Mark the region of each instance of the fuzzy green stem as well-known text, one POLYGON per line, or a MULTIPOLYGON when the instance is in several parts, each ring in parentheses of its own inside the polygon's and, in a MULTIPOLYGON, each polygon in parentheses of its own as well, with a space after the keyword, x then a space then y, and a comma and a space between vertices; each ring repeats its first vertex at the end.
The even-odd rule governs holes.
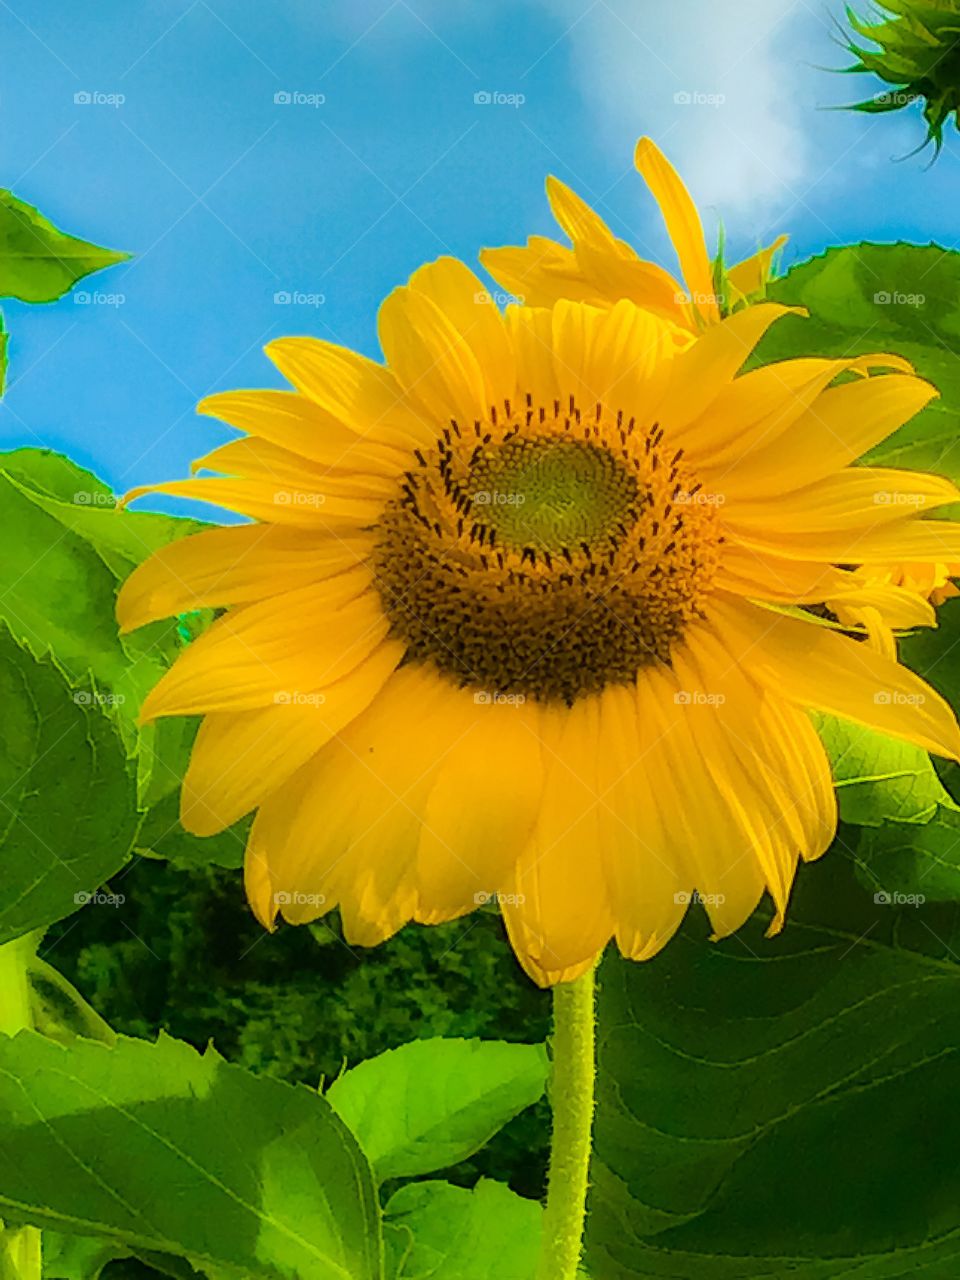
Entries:
MULTIPOLYGON (((33 1027, 28 971, 40 937, 39 933, 21 937, 0 946, 0 1033, 13 1036, 20 1030, 33 1027)), ((0 1280, 40 1280, 42 1272, 42 1239, 40 1230, 33 1227, 5 1227, 0 1221, 0 1280)))
POLYGON ((536 1280, 576 1280, 582 1251, 594 1111, 595 1061, 595 976, 593 968, 575 981, 554 987, 553 1071, 550 1092, 553 1121, 547 1200, 543 1220, 542 1241, 536 1280))

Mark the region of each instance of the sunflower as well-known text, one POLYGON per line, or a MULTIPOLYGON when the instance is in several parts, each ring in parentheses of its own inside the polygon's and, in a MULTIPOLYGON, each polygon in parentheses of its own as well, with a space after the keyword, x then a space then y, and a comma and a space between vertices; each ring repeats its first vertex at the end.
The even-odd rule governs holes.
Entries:
POLYGON ((529 237, 527 245, 485 249, 480 260, 493 277, 515 297, 532 306, 549 306, 562 299, 579 300, 602 306, 627 298, 693 333, 719 321, 722 315, 762 296, 777 253, 788 239, 782 236, 750 258, 726 269, 719 258, 711 262, 699 213, 682 179, 654 142, 645 136, 636 144, 635 163, 659 205, 680 266, 682 283, 659 265, 641 259, 632 247, 616 237, 600 216, 582 198, 554 176, 547 179, 547 193, 555 219, 572 243, 572 248, 542 236, 529 237))
POLYGON ((853 31, 876 47, 868 49, 850 40, 847 49, 857 57, 857 63, 845 70, 856 73, 872 73, 893 87, 854 105, 850 109, 875 114, 883 114, 922 102, 927 131, 926 143, 934 142, 936 154, 942 149, 944 128, 953 116, 955 127, 960 128, 960 0, 877 0, 881 22, 865 22, 848 8, 847 17, 853 31))
POLYGON ((798 860, 818 857, 833 840, 837 817, 829 764, 807 709, 837 714, 951 757, 960 755, 960 731, 947 704, 915 675, 814 612, 827 599, 874 602, 889 625, 913 625, 927 607, 914 593, 889 584, 879 595, 861 571, 837 566, 907 556, 924 565, 960 558, 960 525, 917 518, 918 508, 957 500, 955 486, 936 476, 849 465, 928 402, 936 392, 896 356, 786 361, 737 376, 757 341, 787 308, 766 304, 742 310, 694 337, 687 328, 625 299, 603 309, 580 301, 499 310, 466 266, 444 258, 420 269, 380 309, 384 365, 312 337, 278 339, 266 351, 295 389, 214 394, 199 407, 247 433, 195 464, 222 474, 156 485, 151 489, 239 510, 254 523, 205 531, 161 549, 124 584, 117 607, 124 630, 198 607, 227 610, 181 656, 146 699, 142 717, 203 715, 181 796, 184 827, 205 836, 256 810, 245 859, 248 898, 262 923, 309 921, 338 906, 348 942, 373 946, 411 920, 436 924, 496 901, 521 964, 542 985, 575 978, 611 939, 632 959, 655 955, 699 898, 718 937, 737 929, 768 891, 780 927, 798 860), (915 494, 915 503, 876 503, 876 493, 915 494))

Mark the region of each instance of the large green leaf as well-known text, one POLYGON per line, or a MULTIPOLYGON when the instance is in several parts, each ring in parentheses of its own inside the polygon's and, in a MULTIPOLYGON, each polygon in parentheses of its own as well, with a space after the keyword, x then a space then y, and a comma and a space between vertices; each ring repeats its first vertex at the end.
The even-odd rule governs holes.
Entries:
POLYGON ((178 789, 196 725, 176 718, 137 730, 135 718, 144 696, 160 678, 186 641, 210 619, 209 611, 190 620, 161 621, 121 638, 113 615, 117 590, 134 567, 160 546, 205 527, 193 520, 118 510, 108 486, 64 456, 45 450, 21 449, 0 455, 0 512, 9 535, 0 548, 0 614, 36 654, 51 652, 76 680, 92 671, 118 716, 129 749, 137 748, 139 797, 147 808, 178 789))
POLYGON ((927 753, 920 748, 892 739, 867 728, 828 715, 817 715, 816 720, 818 731, 830 756, 842 820, 864 826, 878 826, 885 822, 926 824, 942 809, 956 810, 956 806, 941 782, 927 753))
POLYGON ((388 1253, 387 1280, 534 1280, 540 1241, 542 1210, 539 1204, 516 1195, 507 1186, 482 1178, 472 1191, 443 1182, 430 1181, 408 1184, 393 1195, 386 1206, 388 1253))
POLYGON ((28 1031, 0 1042, 0 1213, 32 1224, 116 1240, 137 1248, 184 1256, 196 1266, 223 1267, 228 1274, 274 1280, 378 1280, 382 1273, 379 1216, 371 1173, 357 1145, 325 1100, 313 1091, 254 1076, 223 1061, 212 1049, 201 1056, 188 1046, 163 1036, 157 1044, 121 1038, 115 1048, 81 1040, 67 1049, 28 1031))
POLYGON ((435 1038, 410 1043, 359 1064, 331 1085, 326 1097, 356 1136, 380 1180, 419 1175, 453 1166, 473 1154, 521 1110, 537 1101, 544 1093, 547 1071, 545 1046, 488 1041, 435 1038))
POLYGON ((4 709, 4 728, 0 758, 0 792, 3 821, 0 827, 0 943, 70 915, 127 859, 136 832, 135 781, 113 718, 97 704, 99 693, 95 686, 72 685, 51 658, 36 659, 0 626, 0 704, 4 709))
POLYGON ((657 1277, 747 1280, 788 1275, 796 1280, 876 1280, 915 1274, 946 1277, 960 1270, 960 1113, 955 1103, 960 1074, 960 914, 956 908, 880 901, 857 881, 852 865, 835 851, 801 871, 785 930, 768 940, 758 918, 726 942, 710 943, 706 923, 697 915, 652 962, 637 965, 610 956, 601 970, 599 1098, 587 1265, 593 1280, 657 1277))
POLYGON ((50 302, 62 296, 82 277, 128 259, 130 254, 107 249, 74 237, 58 229, 35 208, 19 199, 7 190, 0 190, 0 296, 13 297, 29 303, 50 302))
POLYGON ((925 825, 902 826, 894 824, 863 832, 857 844, 857 853, 866 875, 877 891, 893 899, 897 895, 921 897, 925 900, 954 902, 960 900, 960 813, 945 810, 925 825))
POLYGON ((774 325, 758 349, 757 360, 766 361, 814 355, 838 358, 874 352, 892 352, 910 359, 919 373, 937 386, 941 397, 869 453, 865 460, 874 464, 936 471, 960 482, 960 367, 955 354, 960 341, 960 253, 935 246, 863 244, 833 249, 796 267, 767 288, 772 301, 808 307, 810 318, 787 316, 774 325))

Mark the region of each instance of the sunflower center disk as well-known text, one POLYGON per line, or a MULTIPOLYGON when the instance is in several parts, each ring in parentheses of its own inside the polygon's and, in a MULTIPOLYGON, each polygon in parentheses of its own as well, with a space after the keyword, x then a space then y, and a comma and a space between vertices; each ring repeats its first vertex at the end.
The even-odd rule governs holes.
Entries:
POLYGON ((397 498, 388 504, 377 528, 376 581, 395 636, 407 644, 408 661, 429 662, 458 684, 479 690, 570 703, 613 682, 630 683, 644 665, 667 661, 713 583, 720 540, 716 508, 656 426, 642 433, 621 413, 596 405, 583 413, 571 397, 567 405, 538 406, 528 399, 526 411, 465 427, 453 422, 403 479, 397 498))
POLYGON ((525 547, 560 555, 567 548, 597 543, 615 536, 619 525, 633 517, 632 508, 639 494, 636 476, 603 447, 565 439, 515 439, 485 449, 470 468, 470 479, 476 487, 470 496, 473 510, 482 515, 494 536, 503 544, 522 551, 525 547))

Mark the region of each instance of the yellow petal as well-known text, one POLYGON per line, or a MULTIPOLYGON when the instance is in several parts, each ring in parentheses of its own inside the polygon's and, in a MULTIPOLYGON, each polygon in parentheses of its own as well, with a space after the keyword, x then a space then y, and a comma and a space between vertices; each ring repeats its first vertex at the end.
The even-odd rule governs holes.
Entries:
POLYGON ((519 389, 536 411, 540 408, 551 410, 561 394, 553 354, 553 313, 552 309, 510 305, 505 314, 505 321, 516 352, 521 385, 519 389))
POLYGON ((248 479, 258 479, 294 490, 306 490, 341 497, 372 498, 386 499, 396 492, 396 472, 391 476, 351 471, 313 463, 286 449, 262 439, 246 438, 228 442, 194 461, 190 471, 211 470, 248 479))
POLYGON ((838 715, 956 760, 960 757, 960 730, 950 706, 918 676, 862 643, 824 627, 764 610, 747 602, 713 597, 707 609, 731 652, 735 652, 752 677, 794 704, 838 715))
POLYGON ((698 420, 687 428, 685 438, 688 450, 697 452, 699 466, 711 474, 724 475, 755 450, 771 444, 790 429, 825 389, 843 373, 867 374, 879 369, 913 373, 912 367, 897 356, 876 355, 847 360, 831 360, 804 358, 775 362, 751 371, 727 384, 698 420))
POLYGON ((708 407, 730 383, 769 327, 779 318, 798 309, 772 304, 761 304, 739 312, 712 326, 685 351, 676 357, 672 367, 672 382, 663 413, 663 424, 682 438, 683 430, 702 415, 708 407))
POLYGON ((470 690, 456 691, 465 703, 464 725, 458 737, 446 749, 428 798, 417 853, 418 919, 430 924, 467 912, 496 893, 508 879, 519 853, 528 841, 540 805, 543 773, 537 711, 533 703, 476 703, 470 690))
POLYGON ((553 310, 553 345, 556 380, 561 389, 562 409, 567 412, 567 396, 573 395, 581 411, 588 412, 597 404, 623 411, 626 416, 637 417, 637 426, 643 431, 655 421, 670 376, 671 362, 680 344, 687 345, 686 336, 669 323, 628 301, 619 301, 606 311, 573 303, 560 303, 553 310))
POLYGON ((342 538, 320 537, 300 529, 276 525, 253 524, 242 526, 210 529, 166 545, 135 569, 122 585, 117 602, 117 616, 123 633, 161 618, 197 609, 252 603, 340 573, 365 561, 373 546, 372 536, 353 534, 342 538))
POLYGON ((653 141, 645 137, 638 141, 635 153, 635 163, 659 205, 672 243, 679 259, 682 274, 694 306, 708 325, 719 321, 719 310, 715 296, 713 274, 699 214, 689 193, 676 171, 653 141))
POLYGON ((723 523, 736 531, 767 530, 775 539, 784 534, 816 534, 821 532, 855 530, 865 533, 895 521, 960 500, 960 492, 953 483, 937 475, 901 470, 857 466, 845 469, 797 490, 784 492, 785 484, 776 495, 735 498, 723 506, 723 523))
POLYGON ((562 299, 582 300, 599 305, 605 300, 598 296, 595 283, 587 278, 573 250, 545 237, 530 237, 526 245, 483 249, 479 255, 482 265, 502 287, 522 304, 531 307, 550 307, 562 299))
POLYGON ((940 520, 903 519, 852 529, 827 532, 813 532, 808 535, 773 530, 769 532, 737 530, 738 542, 771 555, 795 559, 869 565, 903 561, 925 562, 933 564, 956 559, 960 554, 960 523, 940 520))
POLYGON ((599 834, 618 947, 623 955, 636 960, 650 958, 670 939, 682 920, 695 883, 691 862, 678 851, 669 808, 656 793, 651 780, 648 756, 659 748, 649 726, 641 724, 636 689, 612 684, 601 695, 601 734, 603 746, 597 757, 599 804, 598 812, 599 834))
POLYGON ((390 366, 406 394, 422 404, 426 415, 437 424, 435 435, 453 419, 462 426, 472 426, 475 420, 486 420, 490 409, 483 372, 468 341, 456 326, 424 292, 407 285, 393 291, 382 304, 378 317, 378 329, 381 345, 390 366))
POLYGON ((338 533, 348 530, 359 530, 371 524, 382 512, 384 500, 331 495, 311 489, 306 482, 297 487, 271 480, 235 478, 198 478, 136 487, 123 497, 124 506, 147 494, 160 494, 184 498, 225 508, 264 522, 295 526, 320 532, 327 530, 338 533))
POLYGON ((365 566, 256 604, 229 611, 186 649, 145 700, 140 716, 143 721, 162 716, 249 709, 273 704, 277 697, 301 691, 324 689, 350 671, 381 643, 389 627, 377 592, 370 590, 371 574, 365 566))
POLYGON ((598 804, 595 763, 600 750, 598 699, 581 699, 570 708, 543 706, 540 719, 545 771, 543 797, 534 833, 517 862, 514 875, 505 883, 500 905, 512 944, 524 969, 540 986, 567 980, 571 973, 581 971, 592 962, 614 932, 599 839, 598 804))
POLYGON ((205 716, 198 732, 181 793, 181 820, 185 829, 199 836, 212 835, 228 827, 260 804, 371 703, 403 657, 403 645, 388 640, 351 670, 322 690, 282 691, 273 705, 237 712, 216 712, 205 716))
POLYGON ((450 257, 443 257, 420 268, 410 277, 409 286, 421 292, 435 304, 472 351, 484 382, 484 403, 499 407, 516 398, 517 380, 515 356, 500 311, 480 279, 462 263, 450 257))
POLYGON ((744 803, 754 798, 749 791, 740 796, 742 780, 729 765, 729 744, 714 732, 706 718, 705 705, 691 701, 695 694, 706 696, 713 691, 684 688, 675 672, 665 668, 650 668, 640 674, 637 687, 639 716, 649 748, 645 755, 646 772, 672 839, 672 856, 679 860, 704 905, 716 934, 723 937, 740 927, 756 907, 764 891, 765 880, 758 854, 766 851, 767 862, 773 861, 759 808, 744 803))
POLYGON ((270 342, 264 350, 283 375, 303 394, 344 425, 373 442, 409 451, 432 443, 436 436, 436 429, 409 405, 393 372, 369 359, 345 348, 313 338, 291 337, 270 342))
MULTIPOLYGON (((938 393, 932 385, 914 376, 895 373, 850 382, 825 390, 793 424, 788 432, 776 433, 748 447, 727 470, 722 487, 729 498, 749 499, 760 494, 780 495, 786 477, 793 489, 812 483, 852 463, 922 409, 938 393)), ((751 316, 762 307, 751 307, 736 316, 751 316)))
POLYGON ((220 419, 249 434, 325 466, 393 477, 407 465, 408 450, 376 443, 357 434, 357 428, 340 420, 309 398, 294 392, 267 390, 243 390, 215 394, 205 398, 197 406, 198 413, 220 419))

